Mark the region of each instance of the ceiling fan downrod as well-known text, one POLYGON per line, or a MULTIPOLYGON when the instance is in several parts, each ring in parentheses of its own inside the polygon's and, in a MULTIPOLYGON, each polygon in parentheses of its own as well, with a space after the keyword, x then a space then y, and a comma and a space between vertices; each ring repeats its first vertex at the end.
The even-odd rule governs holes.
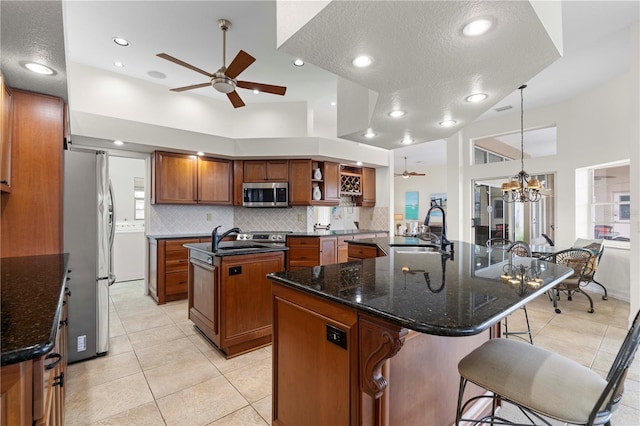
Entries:
POLYGON ((222 31, 223 35, 223 66, 226 70, 226 31, 230 28, 231 24, 231 22, 225 19, 219 19, 218 22, 219 26, 222 31))

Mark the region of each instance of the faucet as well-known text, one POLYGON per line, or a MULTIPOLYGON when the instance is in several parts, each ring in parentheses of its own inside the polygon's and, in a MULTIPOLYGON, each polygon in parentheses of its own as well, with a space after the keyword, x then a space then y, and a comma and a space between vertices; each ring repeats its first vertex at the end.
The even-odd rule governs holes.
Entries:
POLYGON ((442 251, 446 251, 447 246, 449 246, 451 252, 455 251, 453 243, 448 240, 446 236, 446 214, 444 210, 441 206, 437 205, 432 205, 428 211, 425 220, 424 225, 429 226, 430 218, 432 211, 437 210, 441 211, 442 217, 442 231, 440 237, 440 247, 442 251))
POLYGON ((240 228, 235 227, 230 229, 219 235, 218 236, 217 230, 222 226, 217 226, 213 229, 212 234, 212 246, 211 251, 215 253, 216 252, 218 251, 218 246, 220 241, 225 237, 233 233, 239 234, 241 232, 240 228))

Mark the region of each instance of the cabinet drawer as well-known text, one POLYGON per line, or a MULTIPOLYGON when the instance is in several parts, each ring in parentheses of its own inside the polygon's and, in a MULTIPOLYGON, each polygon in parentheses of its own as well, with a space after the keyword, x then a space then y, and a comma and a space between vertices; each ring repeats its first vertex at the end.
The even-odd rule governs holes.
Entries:
POLYGON ((309 260, 290 260, 289 263, 289 269, 293 270, 294 269, 306 268, 310 267, 319 266, 319 261, 309 260))
POLYGON ((296 248, 289 250, 288 254, 290 262, 292 263, 295 261, 301 261, 314 262, 311 266, 319 265, 319 253, 317 248, 296 248))
POLYGON ((345 247, 348 243, 346 242, 349 240, 353 240, 354 237, 351 235, 349 236, 341 236, 337 238, 337 242, 339 246, 341 245, 345 245, 345 247))
POLYGON ((181 246, 184 244, 193 243, 198 243, 199 240, 196 238, 192 239, 185 239, 171 240, 167 240, 165 244, 165 249, 167 252, 172 251, 184 251, 185 254, 189 250, 181 246))
POLYGON ((179 250, 168 252, 166 252, 165 257, 165 262, 167 263, 175 261, 183 260, 184 259, 188 259, 188 249, 185 248, 184 250, 179 250))
POLYGON ((188 270, 188 259, 186 258, 184 259, 180 259, 172 261, 167 261, 165 264, 165 272, 168 273, 180 272, 184 272, 188 270))
POLYGON ((168 273, 165 275, 166 285, 166 294, 186 293, 188 289, 188 270, 183 272, 168 273))
POLYGON ((373 258, 377 257, 377 247, 369 246, 364 246, 351 244, 348 248, 348 257, 351 258, 361 258, 359 259, 373 258))
POLYGON ((311 238, 291 238, 287 240, 287 245, 291 247, 308 247, 319 248, 320 244, 320 239, 315 237, 311 238))

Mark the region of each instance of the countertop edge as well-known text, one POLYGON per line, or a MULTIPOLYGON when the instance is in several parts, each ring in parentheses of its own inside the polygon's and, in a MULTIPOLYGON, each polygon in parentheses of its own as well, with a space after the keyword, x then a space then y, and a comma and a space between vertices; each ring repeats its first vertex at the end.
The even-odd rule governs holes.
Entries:
POLYGON ((65 295, 69 257, 69 253, 63 253, 64 261, 64 273, 61 278, 60 289, 58 300, 58 306, 52 322, 51 332, 48 341, 23 348, 7 352, 2 352, 0 356, 0 367, 11 365, 35 359, 48 353, 53 349, 59 328, 63 300, 65 295))

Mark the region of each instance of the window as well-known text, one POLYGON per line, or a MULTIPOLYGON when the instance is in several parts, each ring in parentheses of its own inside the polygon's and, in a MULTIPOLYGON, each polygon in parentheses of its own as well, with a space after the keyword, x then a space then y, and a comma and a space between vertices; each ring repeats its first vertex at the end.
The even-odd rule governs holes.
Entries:
MULTIPOLYGON (((520 160, 520 148, 521 138, 520 131, 499 136, 485 137, 473 140, 474 148, 474 164, 485 164, 505 161, 520 160)), ((556 154, 556 143, 557 139, 556 126, 546 128, 529 130, 525 130, 524 137, 525 158, 549 156, 556 154)))
POLYGON ((144 178, 136 177, 134 180, 134 220, 144 220, 144 178))
POLYGON ((592 192, 591 207, 593 238, 616 239, 628 239, 630 235, 630 190, 629 163, 592 168, 591 172, 592 192))

